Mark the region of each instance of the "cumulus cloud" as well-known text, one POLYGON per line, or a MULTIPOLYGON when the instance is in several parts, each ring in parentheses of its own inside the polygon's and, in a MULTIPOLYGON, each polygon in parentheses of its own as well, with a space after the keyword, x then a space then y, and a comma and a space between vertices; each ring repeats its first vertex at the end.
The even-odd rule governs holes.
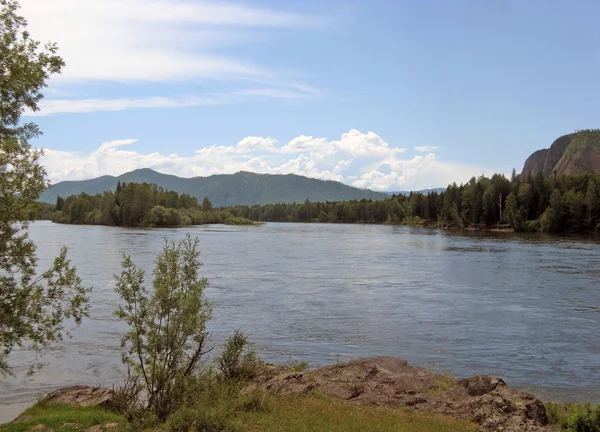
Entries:
POLYGON ((439 147, 437 146, 416 146, 414 149, 418 152, 424 153, 428 153, 433 152, 439 150, 439 147))
MULTIPOLYGON (((51 89, 45 93, 49 98, 74 88, 80 93, 84 87, 72 85, 114 82, 128 84, 191 82, 214 80, 238 84, 227 93, 244 97, 292 98, 314 97, 316 90, 293 79, 293 70, 284 75, 281 70, 248 61, 247 56, 237 55, 233 48, 258 43, 267 38, 271 29, 288 30, 312 28, 327 25, 327 19, 298 13, 286 12, 226 1, 208 0, 21 0, 22 14, 27 17, 30 32, 41 41, 51 40, 58 43, 60 55, 67 61, 63 73, 51 78, 51 89)), ((201 105, 215 102, 202 97, 175 99, 149 96, 145 99, 122 99, 98 100, 75 94, 71 100, 46 100, 41 113, 70 113, 145 108, 201 105)), ((231 99, 219 98, 218 103, 228 103, 231 99)))
POLYGON ((164 173, 187 177, 247 171, 260 173, 283 174, 293 173, 319 179, 334 180, 358 187, 379 190, 411 190, 445 186, 450 183, 467 181, 472 176, 494 173, 490 169, 445 161, 432 153, 411 158, 402 158, 405 148, 391 145, 374 132, 363 133, 352 129, 337 140, 300 135, 286 143, 279 143, 275 138, 250 136, 244 138, 234 145, 224 146, 204 146, 190 155, 143 153, 123 148, 137 140, 132 138, 101 143, 97 150, 85 154, 46 149, 42 160, 52 182, 87 179, 103 175, 118 175, 138 168, 151 168, 164 173))

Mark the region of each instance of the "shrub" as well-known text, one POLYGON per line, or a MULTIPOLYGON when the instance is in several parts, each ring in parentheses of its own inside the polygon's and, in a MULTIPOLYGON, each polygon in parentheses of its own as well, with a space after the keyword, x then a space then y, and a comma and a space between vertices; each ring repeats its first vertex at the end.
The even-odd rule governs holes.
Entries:
POLYGON ((255 376, 261 363, 257 356, 255 351, 252 349, 247 336, 240 330, 236 330, 232 336, 227 339, 223 347, 221 355, 217 360, 217 365, 223 376, 227 380, 243 381, 255 376))
POLYGON ((546 411, 550 423, 557 425, 564 431, 571 432, 600 432, 600 404, 594 407, 591 403, 579 404, 561 404, 553 402, 546 404, 546 411))
POLYGON ((249 219, 241 217, 230 217, 226 219, 225 224, 228 225, 254 225, 253 221, 249 219))
POLYGON ((153 291, 149 292, 144 285, 144 272, 135 265, 129 256, 124 256, 122 274, 116 277, 116 291, 125 303, 117 308, 115 315, 126 321, 130 328, 121 341, 123 362, 131 369, 131 379, 138 385, 142 385, 147 398, 146 408, 153 411, 161 421, 180 407, 185 394, 194 378, 202 372, 202 357, 207 354, 206 345, 207 338, 206 325, 211 316, 212 306, 206 299, 204 293, 208 283, 206 279, 198 277, 199 262, 198 239, 194 239, 188 234, 185 239, 177 243, 165 240, 163 251, 157 258, 154 271, 153 291))

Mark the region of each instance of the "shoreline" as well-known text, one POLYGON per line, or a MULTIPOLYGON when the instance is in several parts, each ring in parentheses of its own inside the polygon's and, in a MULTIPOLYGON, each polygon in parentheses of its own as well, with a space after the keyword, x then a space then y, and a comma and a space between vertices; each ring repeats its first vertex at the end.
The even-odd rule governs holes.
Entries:
MULTIPOLYGON (((476 375, 464 378, 459 378, 411 365, 403 358, 382 356, 359 359, 312 369, 296 365, 264 364, 256 376, 244 385, 241 394, 250 394, 257 391, 279 400, 291 397, 328 397, 348 404, 350 410, 360 407, 373 407, 384 408, 400 412, 441 416, 449 421, 463 421, 478 424, 481 431, 488 432, 497 430, 516 431, 546 431, 548 426, 547 410, 549 405, 530 393, 517 390, 506 384, 502 378, 491 375, 476 375)), ((70 386, 44 396, 48 402, 65 403, 74 406, 88 402, 87 395, 99 393, 103 395, 102 400, 98 399, 97 405, 106 406, 111 389, 85 386, 70 386)), ((0 425, 18 419, 31 404, 20 404, 4 407, 0 412, 0 425)))

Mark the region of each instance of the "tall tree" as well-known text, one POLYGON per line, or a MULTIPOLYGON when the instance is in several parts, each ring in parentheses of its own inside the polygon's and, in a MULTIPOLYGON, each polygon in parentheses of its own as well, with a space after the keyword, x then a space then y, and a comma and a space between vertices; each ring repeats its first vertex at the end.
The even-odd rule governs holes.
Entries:
POLYGON ((202 211, 210 211, 213 209, 211 201, 205 196, 202 202, 202 211))
MULTIPOLYGON (((26 20, 18 14, 18 2, 11 0, 0 0, 0 376, 13 373, 9 364, 9 356, 16 347, 26 347, 42 354, 68 334, 64 324, 65 320, 74 319, 78 324, 87 313, 88 307, 87 291, 67 258, 67 252, 64 248, 47 271, 38 271, 35 245, 28 237, 28 222, 34 217, 37 207, 36 200, 47 185, 45 169, 39 164, 40 152, 31 148, 29 140, 42 134, 37 125, 31 122, 20 124, 21 116, 27 110, 35 112, 39 110, 38 103, 43 97, 41 92, 51 74, 60 73, 64 63, 55 44, 48 44, 43 47, 28 34, 26 20)), ((34 362, 31 369, 39 364, 34 362)))

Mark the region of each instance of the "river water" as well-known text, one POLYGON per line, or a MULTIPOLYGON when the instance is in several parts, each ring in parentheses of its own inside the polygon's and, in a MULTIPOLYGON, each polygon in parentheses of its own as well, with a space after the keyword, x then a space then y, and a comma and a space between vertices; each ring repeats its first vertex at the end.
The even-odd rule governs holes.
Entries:
POLYGON ((118 346, 125 328, 112 314, 118 300, 114 292, 113 274, 119 272, 123 252, 129 254, 146 269, 150 283, 152 264, 165 238, 181 239, 188 232, 200 238, 204 274, 211 284, 207 294, 215 305, 210 328, 215 346, 236 328, 246 329, 265 361, 309 360, 311 367, 368 356, 385 355, 405 357, 410 363, 461 376, 490 373, 501 376, 512 386, 531 391, 542 397, 566 400, 600 399, 600 243, 595 239, 522 236, 507 233, 466 235, 436 230, 393 226, 312 224, 268 224, 253 227, 201 226, 178 229, 126 229, 110 227, 58 225, 43 221, 32 223, 29 233, 37 245, 41 265, 46 266, 64 244, 69 248, 70 256, 85 284, 92 287, 92 314, 58 352, 46 357, 47 366, 31 378, 22 374, 31 355, 23 351, 12 356, 18 377, 0 381, 0 424, 42 394, 64 385, 81 384, 110 386, 123 380, 118 346))

